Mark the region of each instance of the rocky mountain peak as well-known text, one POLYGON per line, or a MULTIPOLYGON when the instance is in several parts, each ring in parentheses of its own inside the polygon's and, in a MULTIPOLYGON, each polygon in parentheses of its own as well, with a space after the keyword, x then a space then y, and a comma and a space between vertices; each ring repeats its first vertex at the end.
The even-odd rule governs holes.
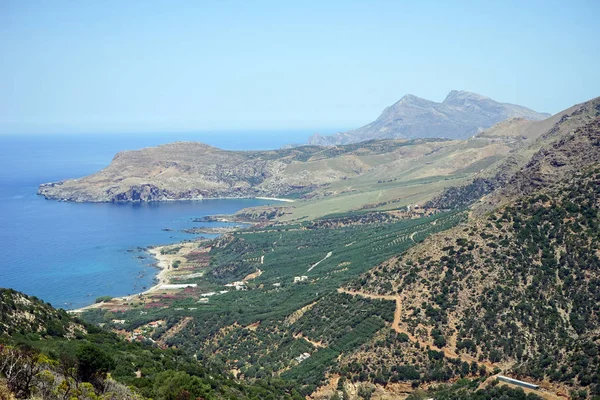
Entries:
POLYGON ((429 100, 410 94, 406 94, 408 95, 403 96, 400 100, 390 107, 386 108, 386 110, 392 110, 404 107, 430 107, 433 102, 429 100))
POLYGON ((476 101, 491 100, 490 98, 471 92, 460 90, 451 90, 446 97, 442 103, 443 104, 453 105, 454 104, 462 104, 466 101, 476 101))
POLYGON ((401 98, 399 102, 403 102, 405 103, 414 101, 423 100, 423 99, 419 97, 412 94, 406 94, 401 98))

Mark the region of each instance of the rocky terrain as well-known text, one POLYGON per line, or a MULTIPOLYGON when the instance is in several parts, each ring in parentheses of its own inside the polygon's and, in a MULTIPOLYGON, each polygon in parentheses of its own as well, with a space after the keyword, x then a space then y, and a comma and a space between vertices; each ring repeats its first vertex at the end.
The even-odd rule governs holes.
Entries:
MULTIPOLYGON (((90 191, 96 181, 121 182, 114 178, 129 165, 155 166, 179 157, 178 176, 194 180, 209 165, 212 150, 223 163, 236 159, 235 169, 246 162, 282 162, 282 178, 305 172, 317 178, 322 170, 348 174, 346 178, 295 191, 306 198, 293 204, 244 210, 237 216, 244 220, 261 220, 260 224, 222 236, 182 258, 180 282, 198 285, 173 292, 161 291, 139 303, 130 301, 118 308, 113 305, 86 311, 82 318, 132 333, 155 321, 165 321, 166 326, 149 336, 165 345, 177 347, 205 364, 215 362, 243 383, 268 378, 314 399, 461 398, 593 399, 600 395, 600 289, 599 256, 600 102, 599 98, 575 106, 541 122, 517 118, 504 121, 468 140, 384 140, 326 148, 315 146, 267 152, 226 152, 198 144, 183 143, 121 154, 113 165, 94 176, 57 185, 90 191), (409 208, 398 206, 412 187, 432 195, 435 181, 447 186, 432 202, 409 208), (534 383, 541 387, 526 397, 520 388, 504 386, 495 380, 498 373, 534 383), (311 205, 330 215, 322 218, 297 218, 289 225, 282 220, 293 214, 304 215, 311 205), (332 213, 326 208, 331 202, 350 203, 359 211, 332 213)), ((220 171, 220 183, 238 180, 220 171)), ((253 187, 268 187, 270 178, 265 178, 253 187)))
MULTIPOLYGON (((519 171, 534 159, 540 157, 539 151, 545 147, 549 147, 555 142, 571 134, 576 130, 585 126, 600 115, 600 98, 596 98, 587 102, 573 106, 551 117, 541 121, 527 121, 521 118, 508 120, 498 124, 476 136, 473 140, 485 139, 490 140, 499 139, 510 140, 510 138, 524 140, 523 145, 513 151, 509 155, 482 171, 468 184, 449 188, 427 203, 428 207, 443 208, 451 208, 469 205, 478 200, 483 199, 474 209, 474 213, 483 213, 492 209, 501 202, 508 202, 516 196, 525 194, 523 184, 519 184, 515 181, 524 178, 528 183, 528 178, 519 171), (492 197, 484 197, 497 189, 502 193, 492 197)), ((563 174, 564 169, 558 169, 551 173, 559 172, 563 174)))
POLYGON ((128 202, 237 197, 278 197, 294 195, 309 198, 335 195, 338 189, 328 190, 330 184, 345 182, 352 186, 355 179, 360 178, 363 185, 377 185, 378 181, 406 180, 431 176, 448 176, 469 166, 507 154, 511 149, 511 144, 496 140, 483 139, 475 145, 441 139, 375 141, 332 148, 313 146, 267 151, 226 151, 196 142, 181 142, 117 154, 107 168, 87 177, 40 185, 38 193, 49 199, 80 202, 128 202))
POLYGON ((323 136, 316 134, 310 138, 309 143, 313 145, 336 145, 352 143, 375 139, 397 138, 438 137, 454 139, 464 139, 470 137, 495 124, 510 118, 520 118, 524 120, 543 120, 551 115, 540 113, 522 106, 497 102, 489 98, 470 92, 453 90, 449 93, 444 101, 439 103, 408 94, 391 106, 386 108, 374 122, 357 129, 328 136, 323 136))
POLYGON ((18 332, 28 331, 40 333, 49 333, 56 336, 72 337, 75 330, 85 331, 83 326, 72 321, 64 310, 56 310, 49 304, 45 303, 34 297, 30 297, 13 290, 0 288, 0 336, 5 335, 11 335, 18 332))
MULTIPOLYGON (((432 236, 419 245, 375 268, 348 286, 347 290, 374 296, 397 296, 400 313, 398 325, 409 337, 467 361, 473 359, 518 377, 536 381, 550 390, 577 398, 594 398, 600 394, 598 360, 600 348, 599 290, 600 272, 598 229, 600 218, 598 183, 600 176, 600 108, 596 99, 578 107, 539 140, 544 141, 554 135, 554 141, 543 145, 526 164, 481 203, 475 205, 476 209, 484 204, 484 212, 472 213, 469 221, 450 230, 432 236), (569 120, 578 117, 588 122, 574 129, 562 129, 569 120)), ((366 368, 398 363, 401 358, 380 349, 381 344, 368 349, 366 368)))

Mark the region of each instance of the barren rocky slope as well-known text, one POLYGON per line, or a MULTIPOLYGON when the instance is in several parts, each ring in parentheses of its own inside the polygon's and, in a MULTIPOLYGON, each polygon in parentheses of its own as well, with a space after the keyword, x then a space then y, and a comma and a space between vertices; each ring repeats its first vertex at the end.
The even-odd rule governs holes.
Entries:
POLYGON ((507 156, 479 173, 472 181, 465 185, 449 188, 428 203, 428 207, 449 208, 468 205, 495 191, 500 189, 499 195, 486 197, 474 209, 475 213, 482 213, 495 207, 501 202, 509 201, 513 197, 521 193, 520 185, 516 184, 507 185, 512 180, 519 178, 514 176, 522 168, 529 163, 537 152, 593 121, 600 113, 600 98, 596 98, 589 101, 573 106, 542 121, 527 121, 520 118, 508 120, 498 124, 478 135, 474 139, 485 138, 489 140, 500 139, 508 140, 511 138, 524 140, 523 145, 513 151, 507 156))
POLYGON ((40 333, 49 333, 56 336, 72 337, 75 329, 86 331, 82 326, 72 321, 64 310, 58 310, 34 297, 30 297, 11 289, 6 289, 0 288, 0 336, 5 335, 11 335, 17 332, 24 332, 28 331, 40 333))
MULTIPOLYGON (((267 151, 226 151, 196 142, 182 142, 117 154, 111 164, 102 171, 86 177, 41 185, 38 192, 46 198, 80 202, 111 202, 144 201, 230 197, 276 197, 303 194, 323 189, 308 197, 332 195, 325 188, 336 182, 351 182, 355 179, 362 178, 362 184, 375 185, 380 181, 396 178, 403 172, 408 173, 407 178, 423 178, 429 176, 446 176, 482 162, 506 155, 513 145, 494 139, 485 139, 476 144, 438 139, 375 141, 332 148, 308 146, 291 149, 267 151)), ((341 187, 338 191, 348 190, 341 187)))
POLYGON ((543 120, 551 115, 539 113, 525 107, 511 104, 497 102, 491 99, 474 93, 452 90, 444 101, 439 103, 417 97, 413 95, 406 95, 401 100, 384 110, 377 120, 358 129, 328 136, 315 135, 309 140, 309 144, 320 145, 335 145, 353 143, 375 139, 396 138, 441 137, 455 139, 463 139, 474 135, 481 131, 509 118, 519 117, 529 120, 543 120))

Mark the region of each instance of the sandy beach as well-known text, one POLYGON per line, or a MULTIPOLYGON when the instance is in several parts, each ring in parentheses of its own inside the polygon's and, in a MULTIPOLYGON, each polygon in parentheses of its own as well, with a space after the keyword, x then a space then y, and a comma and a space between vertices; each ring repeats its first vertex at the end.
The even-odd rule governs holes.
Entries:
POLYGON ((154 293, 161 290, 161 286, 170 283, 169 275, 173 270, 172 265, 176 260, 185 261, 180 251, 175 254, 167 254, 162 251, 180 247, 188 252, 193 249, 198 247, 198 242, 183 242, 170 245, 158 246, 146 249, 157 261, 156 266, 160 270, 155 277, 156 284, 142 292, 120 297, 113 297, 110 301, 91 304, 87 306, 69 311, 71 313, 80 313, 87 310, 129 301, 134 298, 147 294, 154 293))
POLYGON ((284 202, 292 203, 296 201, 292 199, 277 198, 271 197, 256 197, 256 199, 265 200, 277 201, 284 202))
POLYGON ((148 249, 148 252, 158 261, 156 265, 160 270, 156 276, 157 284, 152 287, 144 292, 143 293, 151 292, 157 289, 160 285, 169 283, 169 280, 167 276, 172 264, 178 257, 175 255, 165 254, 161 254, 161 250, 162 250, 171 246, 159 246, 148 249))

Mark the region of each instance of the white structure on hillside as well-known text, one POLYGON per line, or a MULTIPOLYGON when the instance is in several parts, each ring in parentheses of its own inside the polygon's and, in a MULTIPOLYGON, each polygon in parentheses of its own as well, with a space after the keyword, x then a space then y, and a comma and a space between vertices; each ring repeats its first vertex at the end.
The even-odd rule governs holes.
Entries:
POLYGON ((310 357, 310 354, 306 352, 295 358, 295 360, 299 363, 303 362, 305 360, 310 357))
POLYGON ((507 377, 506 376, 498 375, 496 380, 500 381, 519 386, 527 388, 536 390, 539 389, 539 386, 535 384, 522 381, 507 377))
POLYGON ((226 287, 235 287, 236 290, 246 290, 246 283, 243 281, 238 281, 231 283, 223 285, 226 287))
POLYGON ((166 290, 178 289, 182 289, 190 287, 193 288, 197 287, 197 284, 164 284, 160 286, 159 289, 166 290))

